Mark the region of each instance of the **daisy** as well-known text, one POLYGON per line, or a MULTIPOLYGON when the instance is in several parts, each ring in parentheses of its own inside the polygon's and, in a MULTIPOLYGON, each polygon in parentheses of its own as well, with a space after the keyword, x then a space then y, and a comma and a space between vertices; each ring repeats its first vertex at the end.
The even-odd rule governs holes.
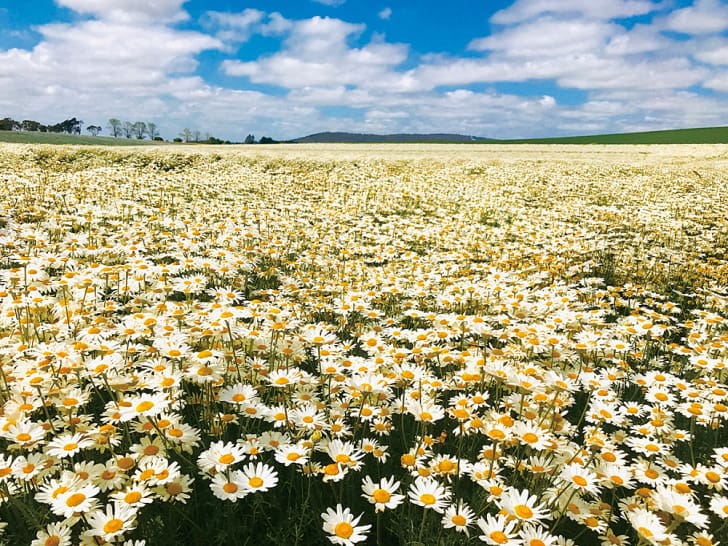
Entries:
POLYGON ((219 472, 224 471, 233 465, 241 461, 245 458, 245 453, 241 447, 233 443, 218 441, 211 444, 209 448, 201 453, 198 458, 198 464, 204 471, 209 472, 213 470, 219 472))
POLYGON ((287 444, 276 449, 274 456, 276 461, 285 465, 288 466, 292 464, 303 465, 308 461, 308 457, 309 449, 305 448, 300 442, 296 444, 287 444))
POLYGON ((516 520, 509 521, 505 515, 499 514, 496 517, 488 513, 485 518, 481 517, 477 519, 477 524, 480 528, 483 534, 479 536, 480 540, 494 546, 520 546, 521 543, 516 534, 516 520))
POLYGON ((28 450, 32 449, 40 443, 42 443, 46 433, 45 429, 39 424, 35 422, 27 420, 23 420, 7 427, 7 431, 3 429, 0 435, 23 448, 28 450))
POLYGON ((475 523, 475 514, 469 506, 461 500, 458 500, 458 502, 449 506, 445 511, 441 521, 443 526, 445 529, 454 528, 455 531, 464 533, 469 537, 469 527, 475 523))
POLYGON ((719 518, 724 519, 728 518, 728 498, 721 496, 715 496, 711 498, 709 507, 711 511, 716 514, 719 518))
POLYGON ((180 474, 180 475, 162 485, 155 487, 154 492, 155 496, 165 502, 180 502, 185 504, 190 497, 192 490, 191 486, 194 481, 194 479, 184 474, 180 474))
POLYGON ((167 410, 169 406, 167 394, 163 393, 148 394, 132 395, 120 401, 119 405, 121 406, 120 417, 120 422, 126 422, 136 418, 144 419, 155 416, 167 410))
POLYGON ((626 518, 637 532, 640 537, 652 544, 657 544, 670 538, 665 527, 661 522, 659 518, 655 513, 643 508, 638 508, 626 512, 626 518))
POLYGON ((93 440, 80 433, 70 434, 72 433, 66 433, 57 436, 52 440, 48 444, 45 451, 49 456, 61 459, 65 458, 72 457, 84 449, 93 445, 93 440))
POLYGON ((411 503, 421 506, 426 509, 431 509, 442 514, 451 496, 448 488, 443 486, 433 478, 418 476, 410 486, 408 494, 411 503))
POLYGON ((325 447, 325 451, 333 461, 337 462, 350 468, 353 470, 358 470, 361 466, 360 460, 364 457, 365 453, 364 451, 355 447, 352 443, 344 441, 338 439, 334 439, 326 443, 325 447))
POLYGON ((136 511, 131 506, 114 503, 114 505, 107 505, 105 511, 101 510, 97 510, 89 514, 87 518, 87 522, 90 528, 84 533, 91 536, 99 537, 105 541, 110 542, 114 542, 116 538, 135 528, 136 511))
POLYGON ((267 491, 277 485, 278 481, 278 475, 271 466, 259 462, 257 463, 251 463, 242 468, 242 472, 245 484, 244 487, 248 492, 263 491, 267 491))
POLYGON ((214 495, 219 499, 234 502, 246 496, 250 490, 246 486, 248 481, 242 472, 238 470, 233 470, 227 473, 218 473, 212 479, 210 487, 214 495))
POLYGON ((373 482, 369 476, 365 476, 362 482, 362 497, 375 506, 375 512, 382 512, 386 509, 393 509, 400 505, 404 499, 404 495, 398 494, 396 492, 400 486, 400 481, 395 481, 395 477, 385 478, 381 478, 378 483, 373 482))
POLYGON ((329 508, 321 516, 323 520, 323 530, 330 535, 328 538, 330 542, 344 546, 350 546, 356 543, 367 540, 367 532, 371 529, 371 525, 358 525, 362 515, 358 515, 355 519, 348 508, 342 509, 342 505, 338 504, 335 509, 329 508))
POLYGON ((541 505, 537 505, 538 499, 536 495, 530 495, 528 490, 520 491, 516 489, 512 489, 504 492, 499 499, 500 507, 506 514, 524 522, 534 522, 549 518, 547 509, 541 505))
POLYGON ((513 430, 520 443, 538 451, 545 449, 550 443, 553 437, 551 434, 543 430, 535 424, 521 422, 519 421, 514 425, 513 430))
POLYGON ((238 384, 227 386, 221 391, 219 397, 220 401, 221 401, 239 405, 250 404, 258 400, 258 394, 253 386, 245 383, 238 383, 238 384))
POLYGON ((46 469, 46 464, 50 462, 46 456, 40 453, 30 453, 27 457, 19 456, 13 461, 12 466, 13 475, 18 479, 25 481, 29 481, 35 478, 46 469))
POLYGON ((135 509, 140 509, 145 505, 153 502, 152 492, 143 484, 131 483, 125 489, 115 491, 108 497, 113 500, 114 500, 116 504, 125 505, 135 509))
POLYGON ((73 488, 59 495, 51 501, 51 511, 55 514, 65 518, 69 518, 75 514, 88 512, 95 507, 97 500, 95 497, 99 492, 99 488, 91 484, 88 484, 73 488))
POLYGON ((64 522, 55 522, 48 525, 43 529, 39 530, 36 535, 36 539, 31 542, 29 546, 47 546, 51 545, 58 546, 72 546, 72 531, 70 527, 66 526, 64 522))
POLYGON ((577 463, 573 463, 564 467, 559 475, 560 479, 568 484, 582 494, 587 493, 596 495, 600 489, 596 474, 577 463))
POLYGON ((554 536, 547 531, 534 524, 524 524, 520 530, 519 535, 522 541, 523 546, 556 546, 558 543, 558 538, 554 536))

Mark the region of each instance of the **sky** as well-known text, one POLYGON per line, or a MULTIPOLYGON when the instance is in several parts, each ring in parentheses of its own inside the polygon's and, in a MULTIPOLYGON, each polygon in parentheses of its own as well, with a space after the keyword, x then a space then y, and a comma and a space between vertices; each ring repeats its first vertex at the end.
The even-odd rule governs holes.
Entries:
POLYGON ((494 138, 521 138, 728 125, 728 1, 724 0, 149 0, 0 0, 0 116, 52 124, 74 116, 108 131, 108 119, 155 122, 164 138, 173 139, 185 128, 238 142, 251 134, 285 140, 325 130, 367 133, 456 133, 494 138))

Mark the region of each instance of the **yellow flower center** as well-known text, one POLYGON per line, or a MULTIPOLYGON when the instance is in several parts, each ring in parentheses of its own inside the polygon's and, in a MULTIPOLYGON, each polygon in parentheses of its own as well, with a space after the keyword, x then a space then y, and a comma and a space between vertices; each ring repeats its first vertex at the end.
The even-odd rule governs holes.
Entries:
POLYGON ((228 453, 223 455, 219 457, 218 461, 222 464, 228 465, 234 462, 235 459, 233 455, 228 453))
POLYGON ((434 495, 427 493, 425 493, 419 496, 420 500, 424 505, 432 505, 436 503, 436 499, 434 495))
POLYGON ((391 499, 391 494, 386 490, 381 488, 377 488, 372 494, 373 499, 374 498, 377 503, 386 503, 391 499))
POLYGON ((114 518, 105 523, 102 530, 106 533, 114 533, 118 531, 122 528, 123 524, 122 519, 114 518))
POLYGON ((530 507, 522 504, 514 506, 514 511, 517 516, 522 519, 529 519, 533 517, 533 512, 530 507))
POLYGON ((455 514, 451 519, 452 523, 456 525, 457 526, 465 526, 467 522, 466 518, 460 514, 455 514))
POLYGON ((70 507, 75 507, 81 504, 87 497, 82 493, 75 493, 71 495, 66 499, 66 505, 70 507))
POLYGON ((585 487, 588 483, 586 479, 581 476, 577 475, 572 477, 572 481, 577 485, 581 487, 585 487))
POLYGON ((350 523, 346 522, 341 522, 336 525, 334 529, 334 533, 337 537, 345 539, 349 538, 353 535, 354 529, 350 523))
POLYGON ((54 535, 47 538, 44 543, 44 546, 59 546, 60 542, 60 537, 56 536, 58 535, 54 535))
POLYGON ((253 476, 255 477, 250 478, 248 482, 249 486, 253 488, 257 488, 261 487, 264 483, 263 479, 257 476, 253 476))
POLYGON ((159 447, 155 445, 147 445, 143 450, 144 455, 148 456, 152 456, 156 455, 159 451, 159 447))
POLYGON ((238 488, 237 484, 231 482, 227 482, 223 487, 223 489, 226 493, 231 494, 237 492, 238 488))
POLYGON ((141 413, 149 410, 153 408, 155 404, 151 401, 147 400, 140 403, 136 406, 136 412, 141 413))
POLYGON ((720 475, 713 471, 707 471, 705 475, 708 480, 712 483, 718 483, 720 480, 720 475))
POLYGON ((142 494, 137 491, 133 491, 128 493, 124 496, 124 501, 129 504, 133 504, 138 502, 142 498, 142 494))
POLYGON ((494 531, 490 533, 490 539, 494 542, 498 544, 504 544, 508 542, 508 536, 504 533, 501 531, 494 531))
POLYGON ((523 440, 526 442, 530 444, 534 443, 538 441, 538 436, 531 432, 527 433, 523 435, 523 440))

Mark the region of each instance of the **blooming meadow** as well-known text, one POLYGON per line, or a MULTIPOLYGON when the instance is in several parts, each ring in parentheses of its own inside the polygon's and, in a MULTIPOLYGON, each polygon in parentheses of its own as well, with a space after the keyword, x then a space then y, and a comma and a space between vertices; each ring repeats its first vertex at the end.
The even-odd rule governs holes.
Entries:
POLYGON ((0 152, 0 354, 0 542, 38 546, 197 544, 481 544, 517 546, 620 545, 710 546, 728 542, 728 371, 728 228, 725 147, 292 146, 231 148, 87 149, 4 145, 0 152))

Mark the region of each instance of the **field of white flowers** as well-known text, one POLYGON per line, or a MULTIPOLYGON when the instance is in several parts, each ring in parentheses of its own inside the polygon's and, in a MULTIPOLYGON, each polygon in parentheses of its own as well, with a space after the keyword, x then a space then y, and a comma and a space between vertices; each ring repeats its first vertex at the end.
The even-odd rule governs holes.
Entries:
POLYGON ((129 150, 2 145, 0 157, 0 543, 15 545, 320 544, 565 546, 570 545, 728 545, 728 287, 728 148, 723 146, 638 147, 370 146, 177 147, 129 150))

